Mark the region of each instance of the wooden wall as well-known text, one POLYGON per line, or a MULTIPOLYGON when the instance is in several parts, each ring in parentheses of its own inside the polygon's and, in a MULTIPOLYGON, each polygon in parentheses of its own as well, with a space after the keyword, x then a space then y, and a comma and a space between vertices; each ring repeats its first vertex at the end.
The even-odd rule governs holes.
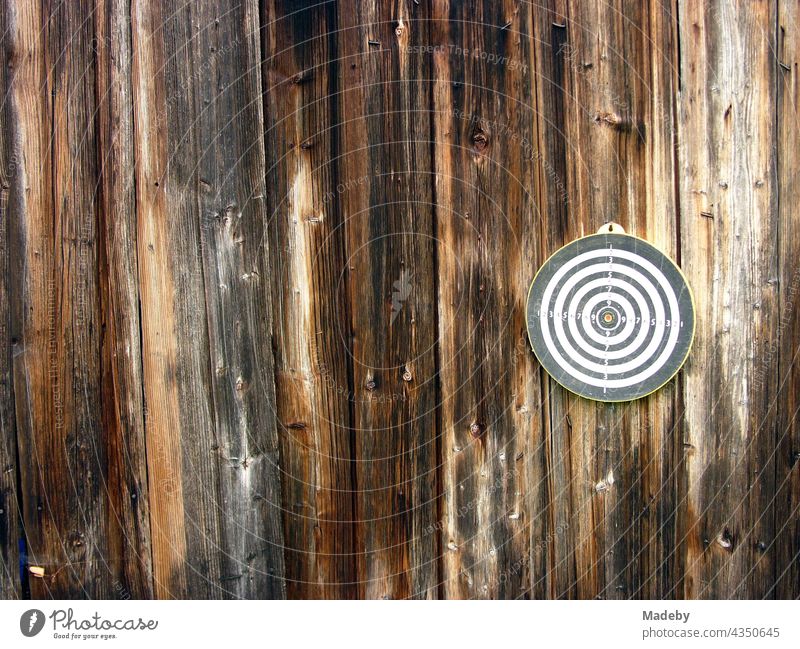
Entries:
POLYGON ((800 263, 798 78, 798 1, 473 0, 321 1, 0 0, 0 595, 4 598, 792 598, 800 597, 800 263), (524 309, 528 285, 542 260, 561 246, 613 219, 678 261, 694 290, 699 318, 694 349, 684 370, 660 392, 634 403, 603 405, 570 395, 542 372, 527 343, 524 309))

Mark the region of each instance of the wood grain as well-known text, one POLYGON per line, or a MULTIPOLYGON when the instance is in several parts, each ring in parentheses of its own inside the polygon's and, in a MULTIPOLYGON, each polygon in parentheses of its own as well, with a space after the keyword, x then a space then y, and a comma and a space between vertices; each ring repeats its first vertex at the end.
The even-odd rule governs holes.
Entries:
MULTIPOLYGON (((531 14, 533 84, 537 109, 531 152, 537 162, 533 180, 537 199, 535 216, 539 225, 539 235, 531 250, 540 264, 567 239, 569 196, 567 169, 567 127, 565 113, 568 99, 565 86, 569 70, 565 59, 568 52, 564 5, 560 2, 551 2, 531 14)), ((532 458, 532 479, 537 488, 533 495, 533 506, 536 512, 531 524, 532 541, 530 582, 532 597, 538 599, 550 598, 568 593, 576 582, 576 571, 574 543, 570 527, 575 525, 570 504, 570 440, 572 433, 572 419, 566 419, 566 428, 552 425, 553 409, 550 404, 550 393, 555 387, 540 367, 539 371, 541 390, 538 415, 542 433, 532 458), (566 433, 567 449, 562 448, 565 441, 562 433, 566 433)))
MULTIPOLYGON (((96 60, 102 58, 106 79, 125 73, 113 70, 96 36, 126 20, 123 6, 101 6, 96 21, 88 19, 94 8, 90 3, 63 3, 51 8, 27 3, 6 6, 6 35, 12 50, 14 81, 6 98, 11 111, 12 143, 20 162, 14 202, 16 218, 10 230, 14 257, 7 272, 15 287, 11 312, 14 389, 21 492, 29 563, 42 568, 46 577, 30 581, 34 597, 110 597, 122 591, 135 596, 150 596, 147 541, 147 508, 136 505, 143 471, 143 449, 134 429, 130 441, 123 425, 108 425, 120 408, 137 408, 125 396, 108 388, 113 380, 110 356, 118 342, 106 316, 124 311, 125 305, 105 306, 108 267, 101 229, 110 218, 103 208, 103 198, 113 202, 114 196, 100 196, 100 141, 110 127, 111 117, 100 127, 97 122, 101 72, 96 60), (122 448, 130 454, 120 463, 122 448)), ((107 152, 114 158, 128 146, 124 141, 107 152)), ((114 180, 104 185, 106 192, 114 191, 114 180)))
POLYGON ((528 21, 524 5, 488 2, 469 8, 456 3, 438 2, 434 4, 432 43, 439 46, 433 53, 434 124, 438 251, 442 452, 444 501, 442 514, 443 596, 449 598, 518 598, 528 594, 531 518, 539 513, 530 508, 529 455, 540 441, 537 412, 540 407, 538 369, 526 360, 525 299, 535 268, 536 209, 529 189, 536 168, 523 143, 533 141, 534 112, 530 78, 528 21))
POLYGON ((350 1, 210 0, 173 4, 140 0, 0 1, 0 597, 5 598, 797 598, 800 593, 800 442, 798 428, 800 289, 798 227, 798 4, 789 0, 742 3, 603 0, 350 1), (613 220, 678 261, 695 293, 698 333, 687 366, 666 387, 635 403, 599 404, 569 394, 543 372, 528 346, 524 305, 534 272, 557 248, 613 220))
MULTIPOLYGON (((777 123, 776 127, 778 214, 778 268, 777 341, 778 347, 769 347, 764 353, 770 369, 777 363, 778 400, 777 405, 775 467, 775 509, 774 548, 770 548, 774 555, 774 584, 765 591, 766 595, 782 599, 797 599, 800 580, 800 423, 797 418, 800 407, 800 361, 797 342, 800 338, 800 239, 797 235, 800 221, 796 207, 800 198, 800 186, 798 150, 800 146, 800 82, 800 52, 797 41, 800 13, 797 3, 782 0, 778 5, 776 56, 777 60, 777 123)), ((764 363, 764 358, 756 357, 756 363, 764 363)))
MULTIPOLYGON (((595 54, 600 86, 605 88, 601 106, 590 111, 590 120, 604 133, 598 139, 610 138, 604 155, 597 151, 597 155, 613 161, 606 175, 594 173, 593 154, 584 155, 584 168, 592 168, 592 186, 585 186, 589 214, 604 214, 607 221, 615 211, 627 232, 648 239, 667 255, 678 259, 676 231, 677 219, 674 186, 674 54, 669 12, 656 4, 631 15, 622 7, 584 22, 607 37, 604 50, 595 54), (624 12, 627 21, 620 23, 619 18, 624 12)), ((594 475, 615 471, 615 483, 604 500, 605 514, 597 524, 605 529, 601 593, 603 597, 664 596, 664 587, 659 588, 659 560, 673 548, 669 518, 674 504, 668 463, 676 440, 674 383, 635 404, 622 404, 604 420, 598 419, 598 435, 594 443, 596 462, 606 453, 608 458, 619 457, 619 466, 598 464, 594 475)), ((583 91, 591 98, 591 84, 583 91)))
POLYGON ((682 49, 679 113, 680 128, 681 262, 691 285, 696 287, 697 333, 684 382, 686 465, 688 484, 686 518, 682 530, 686 562, 682 596, 707 598, 766 597, 774 579, 776 549, 774 543, 776 358, 764 354, 776 342, 778 317, 776 176, 775 157, 775 3, 749 3, 735 12, 729 4, 681 2, 678 10, 682 43, 694 42, 694 47, 682 49))
POLYGON ((358 593, 354 536, 354 504, 351 427, 351 404, 353 397, 347 351, 349 332, 346 286, 342 276, 345 266, 344 231, 338 206, 336 178, 336 94, 337 89, 336 14, 333 4, 267 2, 262 9, 267 159, 269 238, 274 255, 271 283, 275 314, 275 354, 278 422, 280 429, 287 578, 290 597, 325 598, 354 598, 358 593))
POLYGON ((266 225, 258 16, 254 3, 222 5, 195 3, 169 13, 153 3, 137 2, 133 5, 134 82, 136 111, 138 246, 142 309, 143 355, 154 574, 159 597, 283 597, 283 543, 278 504, 280 500, 271 331, 271 310, 266 225))
MULTIPOLYGON (((10 99, 14 78, 15 52, 11 33, 8 28, 3 34, 0 64, 0 89, 4 98, 0 107, 0 271, 0 382, 0 600, 19 599, 23 594, 19 564, 19 542, 22 537, 21 524, 20 497, 18 491, 19 468, 17 461, 16 427, 12 373, 13 356, 19 349, 18 342, 12 335, 11 308, 13 301, 11 275, 12 262, 11 243, 16 220, 11 217, 19 208, 22 184, 20 180, 20 153, 14 127, 14 105, 10 99)), ((0 25, 10 26, 10 10, 6 3, 0 3, 0 25)))
POLYGON ((339 131, 338 186, 350 189, 337 193, 346 237, 346 265, 342 270, 350 303, 350 337, 345 350, 351 359, 353 392, 354 486, 358 493, 355 523, 360 596, 368 598, 435 598, 438 594, 437 442, 437 352, 436 269, 437 252, 434 195, 430 57, 420 56, 414 50, 430 43, 428 8, 404 1, 393 8, 362 3, 355 12, 344 3, 339 9, 337 60, 342 85, 337 98, 341 126, 339 131))
MULTIPOLYGON (((540 213, 547 216, 543 252, 547 257, 572 239, 595 232, 601 224, 614 220, 630 233, 647 239, 668 255, 675 257, 677 220, 675 212, 673 129, 676 54, 670 12, 658 4, 624 8, 620 3, 557 3, 535 17, 539 146, 540 213)), ((543 575, 534 578, 534 592, 541 597, 661 597, 666 588, 674 495, 670 465, 674 447, 675 401, 674 383, 647 398, 628 404, 599 405, 570 395, 552 380, 546 382, 545 434, 548 442, 544 464, 550 483, 546 499, 550 523, 544 534, 552 541, 548 563, 537 566, 543 575)))
POLYGON ((134 178, 134 145, 131 64, 130 3, 126 0, 110 0, 96 6, 94 41, 98 73, 97 83, 101 192, 99 219, 101 296, 105 333, 102 346, 103 386, 103 429, 109 460, 107 489, 110 501, 107 525, 116 532, 110 538, 109 554, 119 578, 113 585, 113 596, 119 598, 153 598, 153 583, 149 498, 146 460, 141 355, 139 293, 136 246, 136 212, 134 178))

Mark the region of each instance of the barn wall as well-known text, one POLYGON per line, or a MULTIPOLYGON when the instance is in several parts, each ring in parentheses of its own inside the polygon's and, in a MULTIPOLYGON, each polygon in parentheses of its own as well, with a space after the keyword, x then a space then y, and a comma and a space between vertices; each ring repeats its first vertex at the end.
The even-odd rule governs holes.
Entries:
POLYGON ((800 594, 800 442, 798 428, 800 294, 797 2, 492 0, 156 2, 113 0, 46 3, 0 0, 0 245, 0 596, 4 598, 797 598, 800 594), (543 372, 526 343, 525 298, 536 268, 555 250, 613 220, 677 260, 694 291, 697 313, 696 343, 684 369, 657 393, 631 403, 599 404, 568 393, 543 372))

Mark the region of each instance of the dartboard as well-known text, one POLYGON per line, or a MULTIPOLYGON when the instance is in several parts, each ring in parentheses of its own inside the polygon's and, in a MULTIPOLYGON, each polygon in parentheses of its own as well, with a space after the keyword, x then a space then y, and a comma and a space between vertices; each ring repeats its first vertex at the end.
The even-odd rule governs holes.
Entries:
POLYGON ((573 241, 553 254, 538 271, 530 288, 527 306, 527 326, 534 353, 547 372, 564 387, 581 396, 600 401, 629 401, 649 394, 667 383, 678 371, 686 359, 693 339, 695 322, 692 295, 684 276, 671 260, 649 243, 633 236, 605 231, 573 241))

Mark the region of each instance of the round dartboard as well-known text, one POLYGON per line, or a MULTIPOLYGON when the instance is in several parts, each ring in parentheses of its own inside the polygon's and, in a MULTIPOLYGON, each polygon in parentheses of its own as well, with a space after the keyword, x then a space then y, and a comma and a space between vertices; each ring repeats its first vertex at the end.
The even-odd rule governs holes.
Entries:
POLYGON ((670 380, 684 363, 693 341, 695 322, 693 300, 689 286, 677 266, 654 246, 639 238, 625 234, 617 227, 612 233, 607 230, 574 241, 554 253, 537 272, 530 288, 527 306, 527 326, 534 353, 544 368, 557 382, 578 395, 600 401, 629 401, 652 393, 670 380))

